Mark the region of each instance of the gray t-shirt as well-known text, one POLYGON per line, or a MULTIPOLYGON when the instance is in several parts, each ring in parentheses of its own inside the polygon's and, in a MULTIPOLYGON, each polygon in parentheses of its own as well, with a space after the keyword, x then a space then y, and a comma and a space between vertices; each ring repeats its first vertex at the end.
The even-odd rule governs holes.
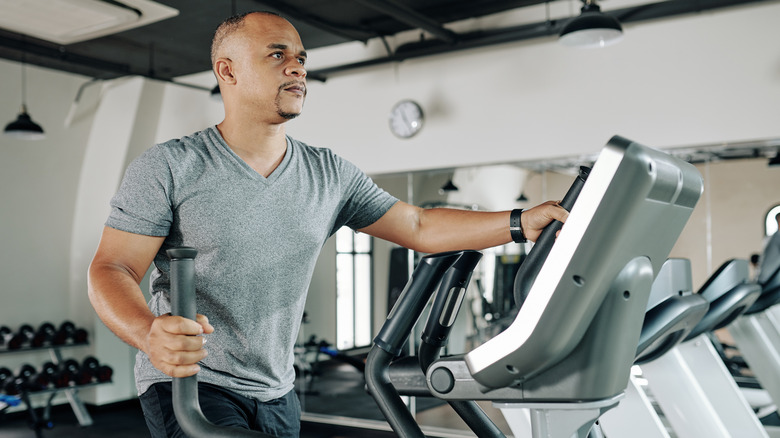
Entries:
MULTIPOLYGON (((370 225, 380 218, 398 200, 379 188, 360 170, 328 149, 312 147, 288 137, 286 154, 282 162, 267 179, 257 173, 227 146, 215 126, 186 137, 153 146, 130 164, 118 192, 111 201, 112 211, 105 225, 123 231, 166 238, 154 260, 149 307, 156 316, 170 312, 169 283, 169 263, 165 251, 173 247, 188 246, 199 250, 195 262, 198 313, 207 315, 216 332, 207 336, 206 348, 209 354, 201 363, 199 381, 211 383, 263 401, 275 399, 292 390, 294 381, 293 351, 315 262, 326 239, 344 225, 357 229, 370 225)), ((147 356, 139 351, 136 360, 135 374, 139 394, 144 393, 152 384, 171 379, 152 366, 147 356)))

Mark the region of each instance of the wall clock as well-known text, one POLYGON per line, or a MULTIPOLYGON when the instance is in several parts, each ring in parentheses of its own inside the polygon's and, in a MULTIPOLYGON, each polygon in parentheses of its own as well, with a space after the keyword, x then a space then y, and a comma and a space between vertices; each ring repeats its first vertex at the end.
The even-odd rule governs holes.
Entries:
POLYGON ((390 128, 393 134, 400 138, 409 138, 415 135, 421 130, 424 123, 424 114, 420 105, 412 100, 402 100, 393 107, 390 113, 389 122, 390 128))

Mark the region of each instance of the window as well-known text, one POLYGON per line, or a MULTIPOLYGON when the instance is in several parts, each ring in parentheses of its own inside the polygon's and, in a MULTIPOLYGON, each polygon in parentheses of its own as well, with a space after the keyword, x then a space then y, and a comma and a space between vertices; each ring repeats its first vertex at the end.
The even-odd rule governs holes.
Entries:
POLYGON ((344 226, 336 234, 336 287, 337 295, 336 324, 336 347, 340 350, 368 346, 372 343, 371 319, 372 307, 372 243, 371 236, 361 233, 356 233, 344 226))

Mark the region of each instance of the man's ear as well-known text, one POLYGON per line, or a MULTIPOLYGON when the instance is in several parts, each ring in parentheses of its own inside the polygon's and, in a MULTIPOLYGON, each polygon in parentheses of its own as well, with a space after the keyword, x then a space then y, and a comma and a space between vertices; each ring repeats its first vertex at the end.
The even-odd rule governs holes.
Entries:
POLYGON ((232 60, 228 58, 218 58, 215 62, 214 69, 216 77, 217 75, 218 80, 227 84, 236 84, 236 78, 234 74, 234 66, 232 60))

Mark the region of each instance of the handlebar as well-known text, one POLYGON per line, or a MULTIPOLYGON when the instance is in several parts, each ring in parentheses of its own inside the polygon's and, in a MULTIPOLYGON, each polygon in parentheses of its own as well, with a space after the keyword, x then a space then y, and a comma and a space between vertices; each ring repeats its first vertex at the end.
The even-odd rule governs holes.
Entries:
MULTIPOLYGON (((514 296, 517 309, 520 307, 526 298, 540 270, 551 250, 556 238, 556 233, 562 228, 563 224, 558 221, 554 221, 545 227, 528 255, 519 267, 515 277, 514 288, 514 296)), ((581 165, 578 176, 572 184, 559 205, 568 211, 570 211, 583 187, 591 169, 581 165)))
MULTIPOLYGON (((418 351, 418 361, 423 373, 427 373, 428 369, 439 357, 440 350, 446 343, 451 330, 459 311, 474 269, 483 255, 478 252, 466 252, 446 271, 434 299, 427 322, 421 336, 421 342, 418 351)), ((474 400, 448 400, 447 402, 476 435, 481 438, 506 438, 503 433, 478 405, 474 400)))
MULTIPOLYGON (((403 292, 396 302, 381 330, 374 340, 374 344, 367 357, 365 373, 367 389, 397 435, 407 438, 424 438, 424 435, 401 399, 390 379, 389 368, 394 357, 400 354, 414 326, 443 276, 451 266, 456 265, 465 270, 470 265, 471 270, 482 255, 476 251, 455 251, 424 256, 414 271, 403 292)), ((425 332, 430 339, 446 338, 447 324, 443 324, 445 330, 440 330, 433 327, 425 332)), ((464 279, 454 276, 449 278, 457 285, 464 279)))
MULTIPOLYGON (((197 385, 197 375, 181 378, 174 378, 172 383, 174 412, 179 425, 186 435, 192 438, 272 438, 274 436, 255 431, 233 427, 217 426, 206 419, 200 408, 197 385)), ((166 250, 167 255, 170 259, 170 288, 172 311, 172 315, 179 316, 195 320, 196 314, 194 260, 197 254, 197 250, 185 247, 166 250)))

